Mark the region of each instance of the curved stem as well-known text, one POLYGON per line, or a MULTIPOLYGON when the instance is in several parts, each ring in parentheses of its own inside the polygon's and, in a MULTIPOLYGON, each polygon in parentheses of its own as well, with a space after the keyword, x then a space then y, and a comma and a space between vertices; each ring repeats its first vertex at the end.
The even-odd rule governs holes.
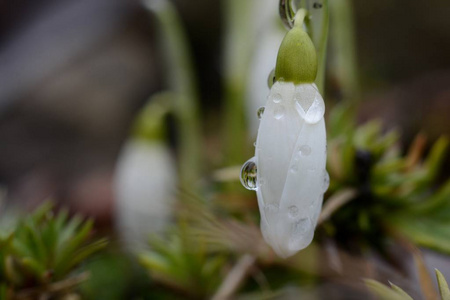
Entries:
MULTIPOLYGON (((318 71, 317 76, 315 82, 323 98, 325 95, 324 87, 325 83, 326 61, 328 40, 329 16, 329 9, 328 0, 323 0, 321 4, 320 11, 320 18, 306 18, 305 24, 313 42, 316 48, 318 60, 318 71)), ((308 7, 311 12, 314 8, 315 1, 308 1, 308 7)))
POLYGON ((200 177, 201 156, 201 136, 199 120, 199 111, 197 86, 196 77, 185 33, 176 10, 170 2, 166 0, 158 0, 156 1, 148 0, 143 2, 148 9, 154 12, 158 19, 161 25, 161 33, 168 58, 169 82, 176 95, 171 107, 178 124, 180 148, 179 155, 179 166, 180 178, 182 187, 192 188, 192 184, 195 184, 200 177))
POLYGON ((257 0, 227 0, 223 2, 226 21, 224 63, 224 96, 223 131, 222 146, 224 150, 226 159, 225 164, 227 165, 242 164, 250 153, 246 128, 245 111, 245 94, 249 65, 251 61, 252 52, 256 40, 255 29, 252 23, 253 19, 249 17, 254 6, 258 3, 257 0))
POLYGON ((304 9, 299 9, 296 14, 295 17, 294 26, 301 27, 303 26, 303 24, 305 17, 307 13, 308 12, 304 9))
POLYGON ((332 71, 334 73, 334 77, 338 80, 343 98, 351 103, 355 104, 359 97, 360 92, 358 71, 356 57, 355 27, 354 25, 352 4, 350 0, 333 0, 330 5, 330 8, 332 12, 332 36, 331 41, 333 50, 332 71))

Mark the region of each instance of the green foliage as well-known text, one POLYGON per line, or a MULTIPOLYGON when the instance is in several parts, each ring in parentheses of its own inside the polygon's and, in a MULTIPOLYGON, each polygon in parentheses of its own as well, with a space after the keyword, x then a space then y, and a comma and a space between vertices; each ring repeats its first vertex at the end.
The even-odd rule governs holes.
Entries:
POLYGON ((381 283, 374 280, 367 279, 365 282, 366 286, 371 290, 371 292, 375 294, 379 299, 384 300, 412 300, 413 298, 409 296, 406 292, 397 286, 392 284, 391 283, 391 288, 381 283))
POLYGON ((330 135, 328 154, 328 164, 331 180, 329 193, 335 193, 348 187, 357 191, 356 195, 344 206, 335 212, 331 219, 325 226, 330 233, 342 241, 358 238, 365 243, 378 247, 381 242, 380 238, 390 234, 403 234, 419 245, 450 253, 450 220, 447 216, 450 211, 450 180, 439 187, 438 176, 450 141, 445 137, 440 138, 431 148, 426 158, 422 159, 426 144, 425 138, 420 134, 405 155, 401 154, 398 138, 398 133, 394 130, 384 132, 380 122, 372 121, 360 126, 355 126, 352 121, 352 111, 343 106, 338 106, 331 112, 329 125, 330 135))
POLYGON ((49 202, 36 209, 34 213, 20 220, 11 233, 0 239, 0 279, 3 284, 0 288, 0 293, 7 292, 19 298, 27 299, 42 294, 59 292, 58 286, 63 287, 66 292, 87 278, 87 274, 81 274, 73 277, 71 273, 82 262, 91 255, 106 246, 106 240, 102 239, 89 243, 93 224, 92 220, 84 220, 78 216, 70 217, 67 211, 63 210, 55 215, 52 211, 52 206, 49 202))
POLYGON ((183 228, 176 230, 166 239, 156 238, 151 241, 151 245, 152 249, 140 255, 139 259, 141 263, 150 273, 153 280, 171 288, 178 293, 186 297, 199 298, 207 298, 216 290, 222 279, 222 271, 226 262, 226 256, 218 253, 212 254, 207 251, 206 244, 201 242, 197 239, 191 239, 191 235, 186 232, 183 228))
POLYGON ((437 269, 435 270, 439 288, 439 290, 441 297, 442 300, 450 300, 450 290, 447 282, 445 278, 442 273, 438 270, 437 269))
MULTIPOLYGON (((372 293, 376 295, 379 299, 384 300, 412 300, 413 298, 407 294, 404 290, 390 282, 391 288, 379 282, 370 279, 366 279, 365 282, 366 285, 372 293)), ((436 269, 436 275, 439 287, 440 296, 441 300, 450 300, 450 291, 447 284, 446 280, 440 271, 436 269)))

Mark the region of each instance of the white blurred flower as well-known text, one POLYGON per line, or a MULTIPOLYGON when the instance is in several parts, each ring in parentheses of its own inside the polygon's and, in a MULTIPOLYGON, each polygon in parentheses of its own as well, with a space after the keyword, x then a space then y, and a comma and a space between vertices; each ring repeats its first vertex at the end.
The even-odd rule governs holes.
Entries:
POLYGON ((325 104, 314 83, 295 85, 289 82, 276 82, 271 89, 260 124, 256 145, 255 157, 243 166, 244 173, 249 163, 255 162, 257 169, 257 177, 253 187, 256 191, 261 215, 261 228, 264 238, 281 257, 287 257, 308 246, 313 239, 315 226, 321 210, 323 195, 328 187, 328 175, 325 169, 326 165, 326 136, 324 118, 325 104))
POLYGON ((282 26, 278 16, 278 1, 265 1, 265 3, 258 4, 259 13, 252 14, 255 19, 255 34, 257 37, 248 74, 249 75, 247 89, 246 93, 248 101, 246 103, 247 121, 248 119, 250 132, 252 139, 256 136, 258 125, 258 121, 255 117, 255 113, 259 107, 263 106, 267 95, 269 91, 268 82, 268 77, 275 66, 277 53, 281 42, 287 31, 282 26))
POLYGON ((177 176, 174 161, 167 146, 161 141, 151 141, 135 138, 126 143, 119 158, 116 169, 115 182, 116 208, 116 219, 120 236, 130 250, 144 246, 150 234, 162 232, 169 224, 173 215, 172 209, 174 204, 177 176))

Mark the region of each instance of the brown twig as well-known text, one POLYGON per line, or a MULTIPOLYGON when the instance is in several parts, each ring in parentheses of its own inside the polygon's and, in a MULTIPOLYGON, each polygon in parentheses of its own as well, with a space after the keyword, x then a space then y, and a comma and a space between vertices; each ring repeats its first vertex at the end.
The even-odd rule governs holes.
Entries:
POLYGON ((216 293, 212 298, 212 300, 223 300, 230 299, 240 286, 247 276, 247 275, 256 262, 256 257, 249 254, 244 254, 238 261, 228 274, 216 293))
POLYGON ((328 199, 324 206, 324 207, 319 217, 318 224, 320 224, 327 220, 334 212, 349 202, 353 199, 354 199, 358 192, 354 189, 349 188, 338 192, 328 199))

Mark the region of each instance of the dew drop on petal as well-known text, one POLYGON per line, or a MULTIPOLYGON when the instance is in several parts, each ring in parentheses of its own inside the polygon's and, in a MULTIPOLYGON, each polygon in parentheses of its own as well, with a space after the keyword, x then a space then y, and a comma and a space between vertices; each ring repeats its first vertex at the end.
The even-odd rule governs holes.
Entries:
POLYGON ((268 87, 271 88, 272 88, 272 87, 276 80, 275 77, 275 69, 272 69, 272 70, 269 74, 267 82, 268 83, 268 87))
POLYGON ((305 121, 310 124, 314 124, 319 122, 323 117, 325 112, 325 105, 323 100, 320 95, 320 94, 317 93, 315 97, 314 101, 306 113, 305 117, 305 121))
POLYGON ((265 181, 264 178, 260 178, 258 181, 258 185, 260 186, 264 185, 265 181))
POLYGON ((265 109, 265 107, 260 107, 257 111, 257 115, 258 119, 261 119, 264 113, 265 109))
POLYGON ((330 178, 328 173, 325 169, 324 173, 323 184, 323 192, 325 193, 328 188, 329 188, 330 182, 330 178))
POLYGON ((255 161, 255 157, 254 157, 245 162, 241 169, 240 180, 242 184, 246 189, 251 190, 257 190, 257 166, 255 161))
POLYGON ((309 245, 313 237, 312 222, 310 218, 302 218, 302 219, 292 222, 290 228, 290 235, 288 247, 293 250, 297 251, 304 248, 309 245))
POLYGON ((310 218, 302 218, 301 220, 295 221, 291 224, 290 231, 290 236, 288 244, 288 248, 292 251, 297 251, 306 247, 310 244, 313 238, 314 232, 312 229, 313 225, 310 218))
POLYGON ((296 173, 298 170, 298 165, 294 160, 294 164, 290 167, 290 171, 293 173, 296 173))
POLYGON ((311 154, 311 147, 308 145, 302 145, 299 149, 299 154, 302 156, 307 156, 311 154))
POLYGON ((293 237, 300 237, 310 229, 311 225, 311 220, 308 218, 303 218, 293 224, 292 229, 292 233, 293 237))
POLYGON ((265 206, 264 209, 266 213, 271 214, 278 213, 279 209, 279 206, 275 204, 269 204, 265 206))
POLYGON ((280 105, 276 107, 274 111, 274 118, 278 120, 282 118, 283 117, 285 113, 285 109, 284 106, 280 105))
POLYGON ((277 94, 274 94, 272 99, 274 103, 280 103, 282 99, 282 97, 279 93, 275 93, 277 94))
POLYGON ((291 218, 297 218, 299 214, 299 210, 297 206, 293 205, 288 208, 288 213, 291 218))

